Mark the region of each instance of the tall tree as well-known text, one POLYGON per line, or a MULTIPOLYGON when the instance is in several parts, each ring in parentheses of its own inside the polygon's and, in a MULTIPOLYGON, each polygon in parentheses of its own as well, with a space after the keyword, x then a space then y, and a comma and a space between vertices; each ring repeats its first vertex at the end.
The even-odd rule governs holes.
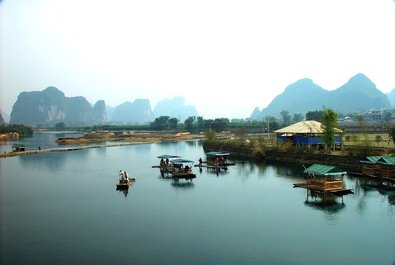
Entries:
POLYGON ((168 122, 170 118, 170 116, 159 116, 161 117, 157 117, 151 124, 152 128, 155 129, 159 130, 163 130, 168 128, 168 122))
POLYGON ((170 118, 168 121, 168 123, 171 129, 176 129, 177 127, 177 125, 179 121, 178 119, 173 117, 174 118, 170 118))
POLYGON ((335 143, 334 138, 335 134, 335 130, 337 126, 337 120, 338 114, 334 111, 331 109, 324 109, 323 114, 323 118, 322 123, 324 131, 323 136, 324 141, 326 149, 331 148, 333 147, 335 143))
POLYGON ((193 131, 194 123, 196 119, 196 116, 191 116, 189 117, 184 121, 185 127, 186 130, 190 132, 192 132, 193 131))
POLYGON ((392 117, 392 113, 389 111, 384 111, 384 119, 386 123, 390 123, 392 117))
POLYGON ((303 120, 303 114, 301 113, 294 113, 293 116, 292 122, 293 122, 295 123, 303 120))
POLYGON ((291 114, 290 116, 289 111, 285 110, 282 110, 280 113, 282 117, 283 121, 283 125, 286 126, 290 124, 291 118, 291 114))
POLYGON ((310 111, 306 113, 306 120, 313 120, 317 121, 322 122, 323 118, 323 111, 310 111))
POLYGON ((203 116, 198 116, 197 118, 197 122, 198 130, 201 131, 205 126, 205 122, 203 118, 203 116))

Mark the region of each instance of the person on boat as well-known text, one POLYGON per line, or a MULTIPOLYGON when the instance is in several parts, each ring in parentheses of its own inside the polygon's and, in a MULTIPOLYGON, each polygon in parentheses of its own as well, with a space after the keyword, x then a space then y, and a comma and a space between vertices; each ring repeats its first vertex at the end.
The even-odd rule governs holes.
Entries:
POLYGON ((198 161, 199 161, 199 165, 202 165, 203 160, 202 160, 201 156, 198 161))
POLYGON ((124 179, 124 174, 122 170, 119 170, 119 175, 121 179, 124 179))
POLYGON ((187 172, 191 169, 190 168, 187 164, 184 169, 185 172, 187 172))
POLYGON ((124 172, 124 179, 127 180, 128 180, 128 174, 125 170, 124 172))

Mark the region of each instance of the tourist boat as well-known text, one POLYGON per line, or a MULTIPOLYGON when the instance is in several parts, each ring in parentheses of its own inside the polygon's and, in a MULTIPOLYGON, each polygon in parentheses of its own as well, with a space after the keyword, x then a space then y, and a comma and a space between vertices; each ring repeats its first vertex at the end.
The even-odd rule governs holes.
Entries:
POLYGON ((169 173, 172 175, 173 179, 177 180, 182 179, 191 180, 196 177, 196 174, 192 173, 193 161, 185 159, 179 158, 170 161, 171 166, 173 170, 169 173))
POLYGON ((234 165, 236 164, 228 160, 229 155, 230 157, 230 153, 224 152, 214 151, 211 151, 206 153, 207 162, 203 162, 200 158, 198 167, 205 167, 209 168, 214 169, 218 172, 222 169, 226 171, 227 170, 229 166, 234 165))
POLYGON ((159 157, 160 161, 159 165, 152 166, 152 168, 159 168, 160 170, 161 176, 163 177, 168 174, 170 174, 173 170, 174 172, 174 165, 171 163, 170 162, 175 159, 179 159, 181 157, 177 155, 169 155, 165 154, 157 157, 158 159, 159 157))
POLYGON ((15 144, 13 145, 12 146, 12 151, 14 152, 18 152, 25 151, 26 149, 25 145, 21 144, 15 144))
POLYGON ((341 197, 348 194, 353 194, 352 189, 345 189, 344 176, 347 172, 337 167, 328 165, 314 164, 304 170, 304 173, 308 174, 309 177, 305 183, 294 184, 294 187, 306 188, 309 193, 310 191, 310 196, 321 196, 325 199, 327 197, 332 195, 334 196, 341 197))

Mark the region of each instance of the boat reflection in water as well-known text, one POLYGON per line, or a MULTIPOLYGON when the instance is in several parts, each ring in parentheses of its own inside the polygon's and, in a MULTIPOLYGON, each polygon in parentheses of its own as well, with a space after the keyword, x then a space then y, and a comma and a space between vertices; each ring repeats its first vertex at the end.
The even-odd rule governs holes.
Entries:
POLYGON ((122 192, 123 193, 126 198, 127 196, 129 191, 129 187, 123 188, 116 187, 116 190, 122 192))
POLYGON ((182 190, 183 189, 185 190, 194 188, 194 183, 192 182, 188 182, 182 181, 182 182, 175 180, 170 184, 174 187, 174 188, 182 190))

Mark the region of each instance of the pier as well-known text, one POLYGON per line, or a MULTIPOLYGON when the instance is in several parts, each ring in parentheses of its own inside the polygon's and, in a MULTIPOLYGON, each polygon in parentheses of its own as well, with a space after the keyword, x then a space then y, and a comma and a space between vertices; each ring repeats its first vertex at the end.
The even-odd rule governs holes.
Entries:
POLYGON ((91 145, 79 146, 67 147, 51 148, 39 149, 20 151, 16 151, 0 153, 0 158, 12 157, 22 155, 30 155, 46 153, 53 152, 62 152, 73 151, 90 149, 95 148, 99 148, 114 147, 132 145, 139 144, 141 143, 123 143, 121 144, 109 144, 91 145))

